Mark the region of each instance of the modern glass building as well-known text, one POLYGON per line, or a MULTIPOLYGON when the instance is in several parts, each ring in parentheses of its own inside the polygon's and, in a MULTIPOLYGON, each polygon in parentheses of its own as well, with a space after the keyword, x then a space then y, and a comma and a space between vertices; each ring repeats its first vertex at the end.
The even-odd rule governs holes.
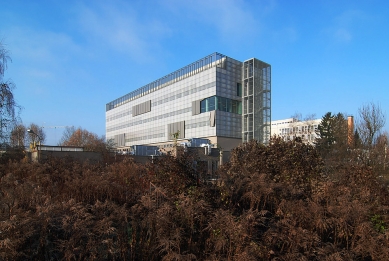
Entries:
POLYGON ((218 53, 213 53, 159 79, 106 104, 106 139, 113 139, 119 150, 125 150, 134 145, 150 145, 163 147, 171 146, 175 137, 180 141, 185 141, 192 138, 203 138, 208 139, 214 144, 228 151, 243 142, 254 139, 266 144, 270 139, 271 117, 271 66, 255 58, 242 62, 218 53))

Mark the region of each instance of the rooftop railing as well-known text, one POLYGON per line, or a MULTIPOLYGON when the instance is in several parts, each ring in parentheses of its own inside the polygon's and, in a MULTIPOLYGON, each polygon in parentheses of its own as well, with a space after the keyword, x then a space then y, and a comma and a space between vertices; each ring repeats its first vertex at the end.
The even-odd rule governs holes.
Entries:
POLYGON ((186 66, 152 82, 117 99, 113 101, 106 104, 106 111, 108 111, 124 104, 128 102, 139 98, 150 93, 165 87, 173 83, 213 67, 224 67, 224 63, 226 56, 222 54, 216 52, 203 58, 186 66))

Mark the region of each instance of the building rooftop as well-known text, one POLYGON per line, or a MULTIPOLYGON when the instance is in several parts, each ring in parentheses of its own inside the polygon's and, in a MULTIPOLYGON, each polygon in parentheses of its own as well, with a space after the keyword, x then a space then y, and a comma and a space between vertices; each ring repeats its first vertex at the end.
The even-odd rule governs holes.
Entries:
POLYGON ((178 80, 182 80, 182 79, 204 70, 221 65, 224 58, 228 57, 224 55, 216 52, 211 54, 169 74, 154 81, 125 95, 113 101, 106 104, 106 111, 108 111, 123 104, 136 99, 150 93, 162 88, 178 80))

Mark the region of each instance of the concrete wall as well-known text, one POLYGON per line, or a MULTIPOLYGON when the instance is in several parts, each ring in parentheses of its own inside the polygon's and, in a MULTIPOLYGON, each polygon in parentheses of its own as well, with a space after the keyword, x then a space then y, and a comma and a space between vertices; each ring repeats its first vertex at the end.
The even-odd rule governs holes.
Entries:
POLYGON ((46 151, 42 150, 44 151, 35 151, 31 152, 31 160, 34 161, 39 161, 41 162, 47 160, 51 158, 61 158, 70 157, 78 161, 83 162, 88 161, 92 163, 94 163, 101 162, 103 158, 102 159, 102 154, 98 152, 80 151, 46 151))

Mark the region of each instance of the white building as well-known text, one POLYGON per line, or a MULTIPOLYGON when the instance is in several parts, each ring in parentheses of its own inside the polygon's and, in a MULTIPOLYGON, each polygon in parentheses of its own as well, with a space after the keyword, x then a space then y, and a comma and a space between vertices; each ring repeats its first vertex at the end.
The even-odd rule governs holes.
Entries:
POLYGON ((302 121, 297 120, 293 118, 287 118, 289 119, 277 120, 271 122, 271 136, 275 136, 274 135, 282 137, 285 140, 292 140, 296 137, 300 137, 304 143, 313 144, 318 136, 317 136, 316 132, 319 125, 322 119, 317 119, 302 121))

